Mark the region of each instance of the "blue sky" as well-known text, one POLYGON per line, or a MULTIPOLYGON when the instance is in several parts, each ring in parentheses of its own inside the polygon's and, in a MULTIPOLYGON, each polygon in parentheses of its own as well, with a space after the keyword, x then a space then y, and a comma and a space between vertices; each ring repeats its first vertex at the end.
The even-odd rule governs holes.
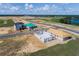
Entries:
POLYGON ((32 15, 79 15, 79 3, 49 3, 51 4, 47 3, 0 3, 0 15, 4 15, 9 14, 9 15, 12 14, 17 14, 15 15, 19 14, 32 15))

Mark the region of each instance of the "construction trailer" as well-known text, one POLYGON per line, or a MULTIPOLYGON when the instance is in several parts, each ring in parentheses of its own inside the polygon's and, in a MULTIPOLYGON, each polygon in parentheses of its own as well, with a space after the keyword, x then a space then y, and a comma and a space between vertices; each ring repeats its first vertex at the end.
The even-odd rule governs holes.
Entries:
POLYGON ((26 23, 28 24, 23 24, 27 29, 32 30, 38 27, 36 26, 38 25, 36 25, 32 23, 26 23))
POLYGON ((27 28, 22 24, 25 24, 21 22, 17 22, 16 24, 15 22, 15 26, 16 30, 23 30, 27 28))
POLYGON ((55 39, 55 38, 51 33, 44 31, 39 31, 41 30, 37 31, 33 34, 41 41, 41 42, 46 43, 55 39))

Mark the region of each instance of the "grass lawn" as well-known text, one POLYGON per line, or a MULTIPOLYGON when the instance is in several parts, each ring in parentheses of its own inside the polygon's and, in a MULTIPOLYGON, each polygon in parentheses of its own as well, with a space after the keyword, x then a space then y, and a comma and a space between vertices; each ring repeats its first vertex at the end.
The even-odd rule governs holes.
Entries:
POLYGON ((4 20, 0 19, 0 27, 7 27, 15 25, 13 24, 15 23, 11 20, 13 19, 4 20))
POLYGON ((30 54, 32 56, 79 56, 79 38, 78 40, 74 40, 69 42, 69 43, 61 45, 57 45, 52 47, 46 48, 48 49, 41 50, 37 52, 30 54))

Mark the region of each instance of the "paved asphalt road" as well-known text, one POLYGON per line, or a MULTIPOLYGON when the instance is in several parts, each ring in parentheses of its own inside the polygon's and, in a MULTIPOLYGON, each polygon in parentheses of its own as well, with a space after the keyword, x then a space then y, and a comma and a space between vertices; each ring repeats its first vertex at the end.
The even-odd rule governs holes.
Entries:
POLYGON ((43 24, 49 26, 51 26, 53 28, 54 27, 62 29, 73 34, 78 35, 79 35, 79 31, 74 30, 67 28, 61 26, 48 24, 40 23, 38 23, 34 22, 37 24, 43 24))
POLYGON ((6 34, 0 35, 0 39, 4 39, 14 37, 18 36, 23 35, 33 34, 32 30, 31 32, 18 32, 10 34, 6 34))

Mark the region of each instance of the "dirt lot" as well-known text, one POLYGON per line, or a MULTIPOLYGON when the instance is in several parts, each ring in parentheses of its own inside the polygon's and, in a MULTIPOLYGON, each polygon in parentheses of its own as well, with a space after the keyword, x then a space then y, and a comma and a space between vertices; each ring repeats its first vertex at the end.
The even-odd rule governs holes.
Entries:
POLYGON ((0 55, 23 55, 23 52, 28 53, 34 52, 39 50, 40 49, 44 48, 46 46, 38 40, 37 39, 37 38, 32 35, 26 35, 28 36, 25 35, 23 36, 18 37, 20 36, 18 36, 16 37, 3 40, 0 40, 0 55))
POLYGON ((10 30, 14 29, 11 27, 0 27, 0 34, 7 34, 11 31, 10 30))

